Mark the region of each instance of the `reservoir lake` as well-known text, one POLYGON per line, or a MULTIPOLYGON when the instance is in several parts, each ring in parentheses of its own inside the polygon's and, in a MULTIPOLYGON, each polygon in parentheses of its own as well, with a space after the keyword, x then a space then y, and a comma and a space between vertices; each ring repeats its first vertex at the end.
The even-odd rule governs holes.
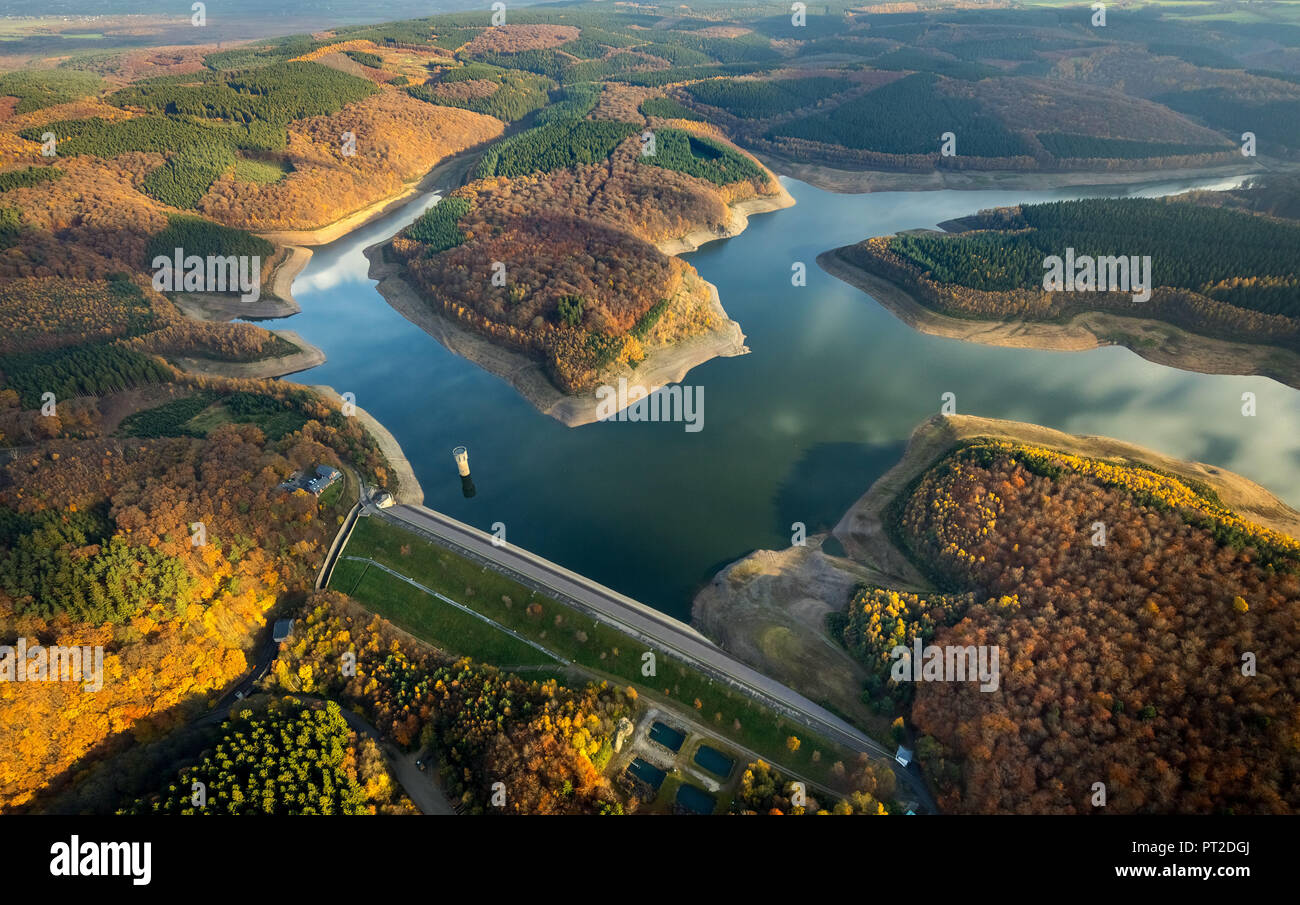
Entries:
POLYGON ((1149 363, 1122 346, 1066 353, 985 346, 921 334, 902 323, 867 294, 823 272, 814 261, 820 252, 876 235, 929 226, 985 208, 1093 196, 1156 195, 1237 185, 1238 179, 1167 182, 1134 187, 1075 187, 1049 191, 982 190, 835 194, 783 176, 796 206, 751 217, 747 231, 683 257, 718 288, 723 306, 744 331, 751 355, 715 359, 689 372, 683 383, 703 388, 703 430, 687 433, 682 423, 605 422, 570 428, 536 410, 502 380, 450 352, 391 308, 368 278, 363 249, 392 235, 438 200, 430 194, 318 249, 292 287, 302 313, 263 325, 293 329, 328 355, 327 363, 285 379, 347 391, 396 436, 423 486, 426 505, 485 530, 503 522, 508 540, 679 618, 688 619, 694 591, 724 565, 756 549, 789 547, 793 522, 804 522, 809 534, 827 530, 900 457, 912 428, 940 409, 942 393, 953 392, 958 413, 1036 423, 1068 432, 1105 435, 1239 472, 1263 485, 1293 506, 1300 505, 1300 392, 1267 378, 1203 375, 1149 363), (466 445, 477 496, 464 499, 451 450, 466 445), (1256 393, 1258 416, 1243 417, 1241 395, 1256 393), (793 263, 806 264, 807 286, 791 285, 793 263))

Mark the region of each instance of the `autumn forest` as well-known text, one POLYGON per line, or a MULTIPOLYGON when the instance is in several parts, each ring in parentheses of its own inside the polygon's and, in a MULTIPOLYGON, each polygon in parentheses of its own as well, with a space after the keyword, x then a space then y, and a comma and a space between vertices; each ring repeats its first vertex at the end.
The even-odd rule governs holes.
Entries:
MULTIPOLYGON (((293 283, 313 254, 415 201, 402 225, 367 247, 357 280, 455 353, 508 381, 531 372, 563 406, 638 373, 672 384, 712 356, 820 354, 810 347, 749 349, 695 250, 795 204, 793 179, 831 193, 1099 184, 1252 169, 1232 190, 1007 204, 929 228, 862 237, 817 259, 912 327, 962 339, 990 324, 1036 336, 1086 318, 1121 316, 1175 331, 1158 342, 1094 328, 1094 345, 1124 344, 1165 365, 1199 342, 1225 343, 1204 373, 1265 374, 1299 387, 1300 356, 1300 26, 1123 4, 1103 30, 1062 4, 846 3, 744 8, 575 3, 513 8, 501 23, 486 9, 376 24, 378 12, 286 36, 287 25, 230 41, 45 52, 55 33, 0 41, 0 814, 728 815, 1085 814, 1094 782, 1106 784, 1112 814, 1286 814, 1300 809, 1300 545, 1287 520, 1225 502, 1215 487, 1131 457, 1091 456, 998 435, 946 443, 891 491, 869 543, 841 551, 826 530, 786 618, 814 635, 842 697, 761 674, 761 657, 785 657, 786 629, 761 633, 758 656, 662 613, 684 640, 657 651, 663 675, 639 671, 655 613, 622 622, 582 596, 432 532, 379 527, 379 510, 422 503, 413 467, 386 428, 310 375, 326 354, 272 320, 302 311, 293 283), (1137 312, 1128 292, 1049 291, 1042 262, 1068 248, 1082 255, 1143 254, 1153 258, 1151 299, 1137 312), (1000 686, 897 680, 895 650, 912 644, 1001 651, 1000 686), (17 681, 11 649, 93 649, 102 655, 102 687, 90 694, 74 681, 17 681), (709 658, 747 664, 744 682, 709 658)), ((901 451, 866 412, 823 443, 857 470, 901 451)), ((726 416, 809 453, 799 413, 731 411, 726 416)), ((833 468, 819 499, 828 510, 862 489, 833 468)), ((754 546, 730 541, 699 587, 726 585, 719 569, 754 546)), ((785 485, 753 511, 786 531, 785 485)), ((546 424, 578 445, 596 432, 546 424)), ((788 578, 773 552, 764 575, 788 578)))

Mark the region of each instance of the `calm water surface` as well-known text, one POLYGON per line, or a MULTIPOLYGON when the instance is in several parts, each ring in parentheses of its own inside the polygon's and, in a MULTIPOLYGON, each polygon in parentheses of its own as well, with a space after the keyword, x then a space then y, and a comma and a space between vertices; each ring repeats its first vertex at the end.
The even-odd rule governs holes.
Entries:
POLYGON ((814 264, 817 253, 870 236, 923 227, 987 207, 1106 194, 1161 194, 1224 184, 1213 180, 1148 185, 1139 190, 1075 188, 1052 191, 945 191, 838 195, 783 178, 798 203, 794 208, 754 217, 743 235, 708 245, 686 258, 718 288, 727 312, 743 326, 752 355, 714 360, 688 373, 687 383, 704 387, 704 429, 696 434, 670 423, 599 423, 571 429, 536 411, 501 380, 454 355, 391 309, 367 278, 363 248, 392 234, 437 200, 430 196, 316 252, 293 286, 303 312, 278 324, 295 330, 328 354, 327 364, 289 379, 349 391, 397 437, 424 487, 426 505, 484 529, 505 522, 507 539, 678 617, 688 617, 693 591, 720 567, 754 549, 788 547, 792 521, 805 522, 810 533, 827 529, 900 456, 911 429, 939 409, 941 393, 955 392, 960 413, 1032 422, 1070 432, 1107 435, 1230 469, 1258 481, 1293 505, 1300 505, 1300 393, 1266 378, 1199 375, 1152 364, 1123 348, 1054 352, 988 347, 919 334, 894 318, 868 295, 824 273, 814 264), (466 444, 478 495, 464 500, 450 449, 466 444), (1240 397, 1247 390, 1257 393, 1258 417, 1242 417, 1240 397), (789 284, 793 261, 807 264, 807 286, 789 284))

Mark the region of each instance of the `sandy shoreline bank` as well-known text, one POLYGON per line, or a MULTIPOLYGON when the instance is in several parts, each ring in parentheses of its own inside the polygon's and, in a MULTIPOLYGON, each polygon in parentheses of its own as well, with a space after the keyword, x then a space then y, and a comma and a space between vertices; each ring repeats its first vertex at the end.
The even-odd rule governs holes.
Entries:
POLYGON ((1165 170, 1020 172, 1015 171, 941 170, 917 172, 874 170, 845 170, 817 164, 802 163, 773 155, 748 151, 771 170, 828 191, 841 194, 855 194, 890 191, 983 190, 998 189, 1037 191, 1073 186, 1125 185, 1173 180, 1216 178, 1227 179, 1291 168, 1277 161, 1223 164, 1211 167, 1172 169, 1165 170))
POLYGON ((257 300, 244 301, 235 293, 182 292, 167 295, 186 316, 199 321, 225 322, 237 319, 273 319, 291 316, 300 312, 301 308, 287 291, 294 275, 304 266, 311 254, 310 250, 298 248, 278 248, 270 264, 271 269, 257 300), (281 273, 290 272, 289 282, 284 284, 281 292, 281 273))
POLYGON ((302 311, 296 302, 271 297, 265 294, 257 301, 243 302, 233 295, 213 293, 178 293, 170 299, 182 313, 193 320, 215 322, 226 322, 237 319, 277 319, 291 316, 302 311))
POLYGON ((298 347, 297 352, 248 362, 235 362, 185 356, 178 356, 175 360, 176 366, 193 375, 246 379, 268 379, 282 377, 314 368, 325 362, 326 358, 324 351, 309 343, 293 330, 271 330, 278 336, 298 347))
POLYGON ((693 252, 709 242, 736 236, 746 230, 750 215, 776 211, 793 206, 797 202, 776 179, 772 179, 780 191, 772 195, 758 196, 743 200, 729 206, 729 219, 721 231, 715 231, 704 227, 691 231, 680 237, 662 241, 656 245, 663 254, 673 256, 693 252))
POLYGON ((397 211, 428 193, 448 190, 460 185, 482 149, 481 145, 462 152, 439 163, 417 181, 408 184, 401 192, 378 201, 325 227, 301 231, 270 231, 257 234, 286 249, 286 255, 273 269, 269 279, 270 293, 293 308, 282 315, 251 315, 256 316, 288 316, 302 310, 292 295, 292 283, 307 265, 313 253, 310 247, 330 244, 382 217, 397 211))
POLYGON ((1264 376, 1300 389, 1300 354, 1278 347, 1217 339, 1196 334, 1162 321, 1103 312, 1082 312, 1063 322, 985 321, 952 317, 935 312, 920 303, 904 288, 884 278, 867 272, 844 259, 841 247, 818 255, 817 263, 826 272, 864 291, 907 325, 926 334, 996 346, 1063 351, 1083 351, 1117 344, 1152 362, 1177 369, 1207 374, 1264 376))
POLYGON ((1216 467, 1172 458, 1146 448, 1105 437, 1074 435, 1027 423, 958 415, 934 416, 916 427, 901 458, 848 509, 829 535, 810 535, 806 546, 756 551, 727 565, 694 597, 691 623, 745 663, 818 700, 830 701, 870 731, 885 732, 879 716, 862 707, 860 699, 865 670, 826 629, 826 615, 843 610, 860 583, 921 592, 933 589, 908 558, 893 543, 884 527, 884 513, 897 496, 959 443, 984 437, 1050 448, 1092 458, 1146 464, 1171 474, 1210 486, 1226 506, 1244 518, 1294 537, 1300 537, 1300 514, 1254 481, 1216 467), (843 548, 844 555, 824 549, 832 536, 843 548))
MULTIPOLYGON (((540 363, 522 353, 501 346, 455 322, 431 308, 414 287, 403 279, 403 268, 384 259, 391 238, 364 249, 369 265, 368 277, 377 282, 376 289, 394 309, 449 350, 502 379, 541 412, 573 428, 598 421, 598 401, 595 394, 567 395, 554 386, 540 363)), ((741 326, 725 313, 716 287, 696 274, 691 277, 703 284, 710 297, 710 311, 720 326, 708 332, 648 352, 646 359, 636 368, 617 376, 626 378, 629 385, 651 389, 681 382, 690 370, 714 358, 739 356, 749 352, 741 326)), ((739 235, 747 227, 750 215, 784 209, 796 202, 774 176, 770 179, 779 190, 771 195, 752 197, 728 206, 728 220, 721 230, 701 228, 658 244, 659 251, 672 256, 693 251, 708 242, 739 235)))
POLYGON ((1260 485, 1244 477, 1214 466, 1176 459, 1147 448, 1106 437, 1070 434, 1034 424, 964 415, 932 416, 915 429, 899 462, 869 488, 849 509, 832 531, 853 560, 889 567, 901 561, 916 579, 921 579, 909 561, 894 547, 883 527, 884 510, 913 480, 938 461, 960 442, 984 437, 1049 448, 1071 454, 1105 460, 1145 464, 1181 478, 1211 486, 1225 506, 1244 518, 1293 537, 1300 537, 1300 514, 1260 485))
MULTIPOLYGON (((395 310, 455 354, 468 360, 505 381, 537 409, 572 428, 597 421, 597 400, 594 394, 569 396, 556 388, 537 361, 522 353, 504 347, 460 325, 433 309, 414 288, 402 278, 402 266, 384 261, 385 241, 366 248, 365 253, 370 263, 369 278, 377 281, 377 289, 395 310)), ((680 382, 691 369, 713 358, 741 355, 748 352, 740 325, 728 318, 720 302, 716 288, 699 277, 710 293, 712 312, 721 324, 719 328, 651 352, 640 366, 625 375, 630 385, 654 387, 680 382)))
MULTIPOLYGON (((267 281, 267 291, 259 301, 248 304, 225 294, 189 294, 175 296, 174 303, 187 316, 197 320, 226 322, 238 318, 277 319, 300 313, 302 308, 292 294, 292 284, 312 258, 312 246, 329 244, 406 205, 424 194, 460 184, 484 145, 480 145, 441 161, 420 179, 407 185, 400 193, 379 200, 327 226, 314 230, 259 233, 277 245, 279 258, 273 265, 267 281)), ((297 347, 299 352, 255 362, 239 363, 180 357, 176 365, 191 374, 260 379, 284 377, 317 367, 326 361, 325 353, 292 330, 272 330, 297 347)), ((395 497, 398 503, 422 504, 423 491, 411 465, 394 436, 371 414, 356 406, 356 415, 375 439, 398 480, 399 489, 395 497)), ((331 386, 307 385, 340 405, 343 400, 331 386)))
MULTIPOLYGON (((437 314, 401 276, 399 267, 382 260, 387 240, 364 250, 376 288, 394 309, 450 350, 503 379, 541 411, 572 427, 596 421, 595 396, 567 396, 554 387, 535 360, 501 347, 437 314)), ((293 282, 311 260, 311 246, 331 243, 431 192, 460 185, 482 148, 482 144, 443 161, 395 196, 380 200, 328 226, 306 231, 270 231, 260 234, 286 249, 267 282, 278 303, 259 315, 241 308, 233 313, 199 300, 192 303, 186 313, 203 312, 209 318, 289 316, 301 310, 291 291, 293 282)), ((626 375, 630 383, 656 387, 681 381, 691 369, 716 357, 747 354, 742 327, 725 314, 715 286, 706 283, 721 328, 651 353, 640 367, 626 375)), ((1072 324, 1039 333, 1002 325, 1003 329, 947 318, 962 326, 971 340, 1043 348, 1088 349, 1103 344, 1089 324, 1072 324)), ((777 182, 779 193, 730 204, 728 221, 721 231, 700 229, 658 244, 662 252, 673 255, 692 252, 708 242, 741 234, 753 214, 779 210, 794 205, 795 199, 777 182)), ((1238 167, 1207 170, 1130 173, 1007 174, 1012 179, 1028 176, 1042 177, 1048 185, 1110 184, 1215 175, 1231 176, 1260 170, 1238 167)), ((962 187, 989 188, 985 179, 998 174, 934 174, 979 176, 982 181, 963 186, 936 184, 925 173, 858 174, 875 188, 845 189, 819 183, 792 165, 776 162, 780 172, 833 191, 910 190, 962 187)), ((400 502, 422 502, 423 496, 413 471, 395 438, 375 418, 357 409, 400 479, 400 502)), ((934 325, 919 315, 936 318, 895 286, 896 315, 910 304, 917 312, 917 330, 934 325)), ((1239 344, 1225 344, 1222 355, 1240 362, 1239 344)), ((1159 350, 1137 349, 1138 353, 1161 363, 1159 350)), ((321 360, 283 373, 305 370, 325 360, 321 360)), ((1295 356, 1294 371, 1300 376, 1300 356, 1295 356)), ((1235 373, 1230 368, 1212 373, 1235 373)))
POLYGON ((445 187, 449 181, 458 185, 484 146, 480 145, 465 150, 443 160, 418 179, 407 184, 400 192, 379 200, 328 225, 310 230, 278 230, 258 232, 259 236, 281 246, 316 246, 328 244, 406 205, 417 195, 445 187))

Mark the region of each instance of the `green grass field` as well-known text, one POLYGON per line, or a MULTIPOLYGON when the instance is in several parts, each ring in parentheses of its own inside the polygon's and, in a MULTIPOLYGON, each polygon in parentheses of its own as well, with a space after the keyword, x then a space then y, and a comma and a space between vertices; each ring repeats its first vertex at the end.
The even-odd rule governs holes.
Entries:
POLYGON ((235 422, 257 424, 269 438, 278 439, 286 434, 299 429, 306 423, 306 418, 297 412, 287 410, 258 415, 253 417, 236 417, 223 402, 216 402, 185 423, 185 428, 195 434, 206 436, 224 424, 235 422))
POLYGON ((346 479, 337 481, 320 494, 318 501, 318 505, 323 509, 332 508, 341 499, 346 486, 350 483, 350 479, 346 479))
MULTIPOLYGON (((850 761, 853 752, 805 730, 751 698, 710 679, 685 663, 656 650, 656 677, 642 676, 643 644, 618 630, 415 535, 374 517, 360 520, 344 552, 348 556, 371 558, 433 589, 598 674, 692 713, 695 719, 725 737, 814 780, 831 785, 830 769, 836 760, 850 761), (797 752, 789 752, 786 740, 793 735, 803 742, 797 752)), ((487 662, 501 664, 539 662, 540 652, 521 644, 533 657, 513 654, 501 659, 499 637, 520 644, 499 631, 496 638, 452 633, 451 623, 434 624, 443 617, 431 616, 422 624, 410 611, 409 596, 386 598, 388 584, 371 584, 367 577, 355 588, 364 564, 341 559, 329 584, 426 641, 487 662)), ((436 600, 387 575, 390 582, 427 600, 436 600)), ((464 619, 473 619, 443 604, 464 619)))
POLYGON ((555 665, 557 661, 480 619, 466 613, 381 570, 354 560, 343 559, 337 564, 331 580, 331 586, 365 602, 370 609, 404 630, 449 652, 505 666, 555 665))

